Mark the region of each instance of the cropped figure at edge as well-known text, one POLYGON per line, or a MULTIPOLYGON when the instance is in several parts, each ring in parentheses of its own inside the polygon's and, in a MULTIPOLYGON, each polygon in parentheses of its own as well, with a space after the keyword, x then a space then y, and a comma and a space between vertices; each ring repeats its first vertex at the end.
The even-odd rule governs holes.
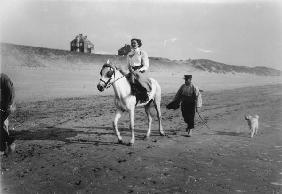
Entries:
POLYGON ((2 73, 0 78, 1 80, 1 99, 0 97, 1 104, 1 108, 0 112, 1 118, 0 142, 0 151, 5 153, 6 154, 10 153, 10 152, 14 151, 15 147, 14 138, 9 134, 8 125, 9 121, 8 120, 9 115, 15 111, 15 106, 14 102, 15 94, 13 83, 9 77, 6 74, 2 73))

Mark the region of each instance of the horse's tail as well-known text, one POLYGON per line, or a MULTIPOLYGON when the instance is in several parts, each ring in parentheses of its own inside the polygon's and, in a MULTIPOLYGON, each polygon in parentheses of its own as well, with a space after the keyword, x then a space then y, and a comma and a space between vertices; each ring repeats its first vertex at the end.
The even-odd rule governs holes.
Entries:
POLYGON ((159 102, 160 104, 161 98, 161 88, 159 84, 155 79, 151 78, 152 86, 153 99, 155 102, 159 102))

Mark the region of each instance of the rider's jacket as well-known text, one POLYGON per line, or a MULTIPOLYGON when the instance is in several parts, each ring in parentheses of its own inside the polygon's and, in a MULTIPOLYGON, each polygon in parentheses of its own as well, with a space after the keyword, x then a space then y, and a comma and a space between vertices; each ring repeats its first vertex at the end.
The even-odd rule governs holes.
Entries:
POLYGON ((130 70, 130 66, 133 70, 135 70, 139 69, 139 71, 144 71, 148 70, 149 66, 149 61, 147 53, 139 48, 135 49, 133 49, 128 53, 127 58, 127 63, 130 70))

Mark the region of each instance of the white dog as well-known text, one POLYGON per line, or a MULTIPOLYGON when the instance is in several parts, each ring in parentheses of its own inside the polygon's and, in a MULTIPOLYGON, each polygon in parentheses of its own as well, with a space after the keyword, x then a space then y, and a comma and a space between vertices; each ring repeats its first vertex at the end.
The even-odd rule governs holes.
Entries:
POLYGON ((246 115, 245 118, 247 120, 249 128, 250 128, 251 138, 256 134, 257 134, 258 129, 259 125, 258 118, 259 120, 259 116, 257 115, 252 116, 250 115, 246 115))

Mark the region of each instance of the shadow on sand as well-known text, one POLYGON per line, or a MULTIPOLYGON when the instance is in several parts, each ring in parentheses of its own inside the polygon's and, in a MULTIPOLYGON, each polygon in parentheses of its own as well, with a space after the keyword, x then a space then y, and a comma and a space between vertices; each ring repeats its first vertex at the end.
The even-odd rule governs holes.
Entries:
POLYGON ((225 131, 215 131, 214 134, 216 135, 220 135, 235 136, 246 137, 246 134, 243 132, 239 132, 225 131))
POLYGON ((115 144, 115 142, 102 141, 104 140, 100 138, 98 139, 100 140, 92 140, 80 138, 76 140, 74 137, 81 135, 87 137, 90 135, 95 135, 99 136, 106 135, 113 135, 113 134, 112 130, 108 132, 83 131, 75 129, 69 128, 68 128, 47 127, 36 130, 31 130, 11 131, 11 135, 17 140, 51 140, 62 141, 68 143, 80 143, 87 144, 102 145, 106 145, 115 144))
MULTIPOLYGON (((34 130, 9 131, 11 135, 17 140, 51 140, 62 141, 66 143, 94 144, 95 145, 109 145, 118 144, 116 140, 115 133, 112 127, 98 126, 68 128, 48 127, 49 126, 34 130), (109 136, 113 136, 113 141, 109 141, 109 136), (104 136, 105 138, 101 138, 104 136)), ((136 140, 143 140, 146 134, 147 130, 135 129, 135 136, 136 140)), ((128 128, 119 128, 120 132, 123 137, 131 137, 131 130, 128 128)), ((151 131, 151 136, 160 136, 158 130, 151 131)))
MULTIPOLYGON (((76 128, 87 129, 92 130, 90 129, 97 130, 101 130, 101 129, 109 131, 108 135, 109 134, 115 135, 115 132, 113 128, 112 127, 96 126, 91 126, 87 127, 78 127, 76 128)), ((147 132, 147 128, 142 129, 134 128, 135 136, 138 140, 138 138, 142 139, 146 134, 147 132)), ((131 135, 131 130, 127 127, 118 127, 119 131, 124 137, 124 135, 127 136, 131 135)), ((151 135, 152 137, 156 136, 160 136, 160 134, 158 128, 152 128, 151 131, 151 135)), ((100 132, 91 132, 91 134, 97 134, 98 136, 105 135, 107 135, 100 132)), ((169 133, 173 133, 172 132, 168 130, 164 132, 171 134, 169 133)))

